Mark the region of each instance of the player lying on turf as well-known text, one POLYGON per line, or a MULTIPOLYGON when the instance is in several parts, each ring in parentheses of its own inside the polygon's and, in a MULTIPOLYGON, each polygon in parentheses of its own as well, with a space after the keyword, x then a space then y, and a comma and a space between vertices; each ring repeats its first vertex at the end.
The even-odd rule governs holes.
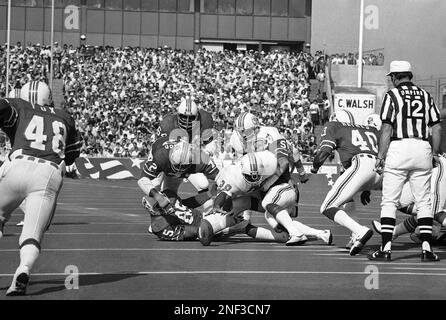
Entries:
MULTIPOLYGON (((296 193, 293 186, 288 183, 287 173, 284 177, 275 177, 279 166, 277 157, 271 151, 261 151, 248 154, 242 157, 239 163, 222 168, 216 179, 216 183, 218 190, 214 203, 214 214, 206 216, 201 222, 199 235, 202 245, 209 245, 215 234, 226 227, 224 203, 229 199, 248 199, 249 204, 244 210, 255 211, 264 210, 252 205, 257 202, 253 199, 261 200, 261 206, 266 209, 264 215, 274 231, 249 224, 246 228, 246 233, 256 239, 284 242, 288 245, 301 245, 310 238, 320 239, 331 245, 332 237, 330 230, 319 230, 311 228, 297 221, 293 221, 290 216, 290 211, 294 210, 296 201, 296 193), (273 178, 273 183, 269 180, 273 178)), ((249 215, 244 217, 244 220, 249 219, 249 215)))
MULTIPOLYGON (((182 205, 177 202, 174 206, 165 209, 161 208, 155 199, 151 197, 145 196, 142 201, 143 206, 150 215, 150 220, 149 233, 156 235, 160 240, 181 241, 187 241, 198 240, 198 231, 202 216, 201 211, 194 209, 190 209, 182 205)), ((242 229, 246 228, 247 221, 239 225, 239 222, 235 216, 228 216, 226 219, 226 223, 228 227, 218 233, 214 240, 217 241, 222 240, 233 234, 239 233, 242 229)))
POLYGON ((373 231, 353 220, 341 206, 352 201, 353 197, 359 192, 366 190, 374 190, 380 183, 382 177, 374 171, 378 149, 377 148, 379 126, 380 126, 379 116, 375 115, 370 116, 371 125, 363 126, 354 124, 353 118, 350 112, 343 110, 339 110, 334 113, 329 122, 324 129, 321 139, 317 154, 314 159, 311 171, 315 175, 334 149, 338 151, 341 162, 345 170, 343 174, 338 178, 327 195, 321 207, 320 212, 331 220, 347 228, 352 232, 354 241, 350 249, 350 255, 354 255, 358 254, 366 243, 373 236, 373 231))
MULTIPOLYGON (((208 179, 214 180, 219 171, 210 157, 200 150, 194 151, 190 143, 183 141, 175 142, 168 139, 168 137, 160 137, 152 146, 152 155, 146 162, 143 167, 142 176, 137 182, 139 186, 146 195, 154 198, 163 210, 173 205, 177 199, 184 205, 189 208, 196 208, 201 207, 205 213, 212 208, 212 200, 209 192, 200 192, 194 196, 190 197, 190 185, 185 182, 185 178, 189 178, 196 173, 201 173, 208 179)), ((191 178, 188 182, 194 181, 191 178)))
MULTIPOLYGON (((446 213, 445 209, 446 201, 446 155, 442 153, 439 157, 439 161, 437 166, 433 168, 431 180, 431 192, 430 196, 432 207, 434 214, 434 221, 432 233, 433 240, 437 240, 443 237, 442 227, 446 227, 446 213)), ((417 218, 416 215, 417 209, 414 197, 411 190, 410 184, 407 182, 403 187, 399 203, 398 210, 409 215, 404 221, 395 227, 393 235, 393 240, 404 234, 410 233, 411 234, 410 238, 417 243, 421 243, 419 238, 417 218)), ((373 221, 373 228, 379 233, 381 233, 381 224, 377 221, 373 221)))

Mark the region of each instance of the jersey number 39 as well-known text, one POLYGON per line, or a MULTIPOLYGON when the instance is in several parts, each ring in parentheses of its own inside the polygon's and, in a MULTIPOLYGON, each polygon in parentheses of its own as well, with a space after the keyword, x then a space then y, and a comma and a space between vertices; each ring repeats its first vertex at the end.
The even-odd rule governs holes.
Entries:
POLYGON ((46 150, 47 140, 48 142, 48 135, 44 133, 50 133, 51 145, 51 150, 62 158, 65 150, 66 132, 66 128, 65 124, 59 121, 51 121, 49 125, 50 125, 52 131, 48 132, 48 126, 47 128, 48 123, 45 123, 43 116, 34 115, 28 125, 24 133, 26 140, 30 141, 30 147, 42 151, 46 150))

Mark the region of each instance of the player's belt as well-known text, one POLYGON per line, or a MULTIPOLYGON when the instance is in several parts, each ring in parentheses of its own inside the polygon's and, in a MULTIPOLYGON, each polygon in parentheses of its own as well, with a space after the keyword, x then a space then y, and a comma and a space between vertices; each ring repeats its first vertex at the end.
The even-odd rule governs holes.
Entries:
POLYGON ((428 139, 419 137, 411 137, 403 138, 391 137, 391 140, 389 141, 400 141, 406 139, 413 139, 425 141, 428 141, 428 139))
POLYGON ((59 167, 56 163, 42 159, 30 156, 24 155, 18 155, 13 159, 22 159, 35 162, 37 163, 41 163, 50 165, 57 169, 59 169, 59 167))

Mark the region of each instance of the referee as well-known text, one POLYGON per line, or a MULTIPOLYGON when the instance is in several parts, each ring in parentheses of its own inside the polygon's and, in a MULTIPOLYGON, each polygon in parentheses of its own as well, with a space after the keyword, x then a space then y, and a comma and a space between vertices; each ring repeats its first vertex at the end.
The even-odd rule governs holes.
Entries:
POLYGON ((405 182, 409 181, 418 209, 417 217, 422 244, 421 261, 439 261, 439 257, 432 251, 430 244, 432 233, 433 214, 431 209, 430 196, 430 181, 432 173, 432 166, 439 162, 438 156, 440 147, 441 128, 440 121, 440 113, 430 94, 423 89, 415 85, 411 81, 413 77, 411 65, 406 61, 391 61, 389 76, 394 88, 388 91, 384 98, 381 113, 382 127, 380 132, 379 151, 375 168, 378 173, 383 173, 383 184, 381 208, 382 240, 381 247, 376 251, 368 255, 369 260, 391 261, 391 244, 396 218, 396 208, 405 182), (428 141, 431 131, 432 135, 432 147, 428 141))

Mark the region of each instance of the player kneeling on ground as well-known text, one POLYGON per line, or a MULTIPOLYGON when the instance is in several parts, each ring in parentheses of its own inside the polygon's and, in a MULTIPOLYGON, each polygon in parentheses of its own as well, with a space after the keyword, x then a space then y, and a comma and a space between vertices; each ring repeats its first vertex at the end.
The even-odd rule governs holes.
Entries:
POLYGON ((217 168, 210 157, 200 150, 198 150, 196 155, 192 148, 192 145, 184 141, 176 142, 171 141, 166 137, 161 137, 155 141, 152 147, 152 156, 146 162, 143 167, 142 177, 138 181, 138 185, 146 195, 155 199, 162 209, 167 209, 167 206, 171 206, 178 200, 184 205, 189 208, 195 208, 202 207, 204 211, 212 207, 212 200, 209 192, 200 192, 196 195, 185 199, 180 197, 179 193, 182 191, 187 191, 187 185, 184 179, 195 173, 203 173, 204 177, 213 180, 219 172, 217 168), (199 159, 194 159, 193 156, 199 156, 199 159))
POLYGON ((267 150, 260 152, 250 153, 242 157, 239 163, 222 168, 216 179, 218 192, 214 202, 214 214, 206 216, 202 221, 200 227, 200 240, 203 245, 208 245, 212 242, 214 234, 226 227, 224 204, 231 198, 234 208, 238 202, 242 204, 237 211, 231 210, 230 213, 238 215, 244 219, 239 222, 249 221, 249 213, 263 211, 258 204, 262 194, 266 194, 262 202, 263 206, 267 208, 267 219, 277 231, 254 226, 248 223, 242 230, 255 239, 285 242, 289 245, 297 245, 305 243, 309 237, 321 239, 330 245, 332 240, 331 232, 327 230, 316 230, 290 218, 289 212, 295 208, 296 194, 293 188, 288 183, 279 181, 275 184, 265 184, 271 187, 266 190, 262 189, 264 183, 270 182, 269 178, 277 173, 278 163, 276 156, 267 150), (284 228, 279 224, 286 224, 285 231, 281 232, 284 228))

